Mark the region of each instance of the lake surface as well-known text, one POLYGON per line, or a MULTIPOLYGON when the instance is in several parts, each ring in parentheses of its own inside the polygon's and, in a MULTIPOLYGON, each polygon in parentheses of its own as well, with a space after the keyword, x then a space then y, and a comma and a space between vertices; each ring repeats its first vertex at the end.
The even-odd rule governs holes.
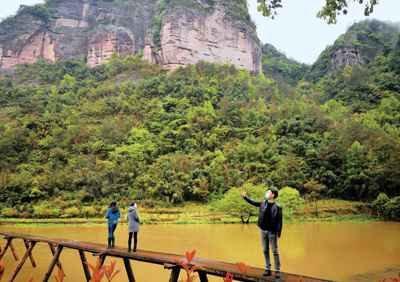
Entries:
MULTIPOLYGON (((279 244, 283 271, 342 281, 378 281, 391 277, 398 277, 400 270, 400 223, 371 222, 363 223, 297 223, 285 225, 279 244)), ((263 267, 264 260, 261 249, 259 231, 255 225, 216 225, 204 224, 202 225, 145 225, 140 228, 138 249, 142 249, 182 254, 187 250, 197 249, 197 257, 209 258, 233 262, 242 262, 254 266, 263 267)), ((67 225, 35 226, 26 226, 0 225, 0 231, 7 232, 15 232, 40 235, 49 237, 106 243, 107 239, 107 225, 89 225, 71 226, 67 225)), ((27 281, 32 277, 37 281, 41 281, 51 259, 49 247, 40 243, 34 250, 34 256, 39 265, 35 270, 27 260, 20 274, 18 281, 27 281)), ((156 281, 168 281, 170 272, 158 266, 132 261, 132 265, 137 281, 151 282, 156 281)), ((85 281, 78 252, 65 249, 60 257, 67 276, 65 282, 85 281)), ((125 246, 127 239, 127 226, 121 223, 116 230, 117 246, 125 246)), ((7 253, 4 259, 6 266, 6 278, 17 264, 12 260, 11 253, 7 253)), ((122 261, 115 259, 121 272, 114 281, 127 281, 122 261)), ((23 246, 21 242, 16 242, 19 257, 23 255, 23 246)), ((87 254, 88 260, 94 263, 95 259, 91 254, 87 254)), ((222 278, 214 278, 209 281, 222 281, 222 278)), ((0 240, 1 246, 5 244, 5 240, 0 240)), ((106 265, 112 259, 107 258, 106 265)))

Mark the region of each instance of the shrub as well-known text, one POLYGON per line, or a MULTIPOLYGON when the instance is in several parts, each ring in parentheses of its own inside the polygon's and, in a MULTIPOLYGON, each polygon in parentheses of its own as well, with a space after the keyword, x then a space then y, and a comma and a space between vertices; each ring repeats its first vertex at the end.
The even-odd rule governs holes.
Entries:
POLYGON ((76 207, 70 207, 72 208, 68 208, 63 211, 63 217, 68 218, 72 218, 79 217, 81 213, 80 214, 80 210, 76 207))
POLYGON ((16 209, 12 208, 3 208, 1 211, 1 215, 4 217, 9 218, 13 218, 18 217, 19 213, 16 209))
POLYGON ((240 188, 235 187, 230 189, 229 191, 225 193, 223 198, 211 204, 211 208, 217 211, 225 212, 233 216, 237 216, 241 218, 242 223, 248 223, 251 216, 257 215, 257 208, 249 204, 242 198, 241 193, 242 190, 246 191, 249 197, 259 200, 263 199, 263 195, 266 189, 265 185, 255 185, 247 183, 240 188))
POLYGON ((91 206, 87 206, 82 208, 82 212, 83 216, 87 217, 88 218, 94 217, 98 215, 100 210, 97 209, 91 206))
POLYGON ((293 188, 289 187, 285 187, 279 190, 279 195, 277 199, 277 203, 281 205, 283 208, 283 213, 284 217, 289 218, 293 216, 293 214, 304 208, 304 200, 300 195, 299 191, 293 188))
POLYGON ((388 196, 384 193, 381 193, 377 196, 376 200, 373 201, 372 206, 373 211, 379 216, 384 216, 385 212, 385 207, 386 203, 390 200, 388 196))
POLYGON ((46 205, 38 205, 33 208, 33 213, 35 217, 42 218, 52 218, 59 217, 61 213, 60 209, 56 208, 52 208, 46 205))
POLYGON ((386 219, 400 221, 400 196, 398 196, 393 198, 384 205, 384 215, 386 219))

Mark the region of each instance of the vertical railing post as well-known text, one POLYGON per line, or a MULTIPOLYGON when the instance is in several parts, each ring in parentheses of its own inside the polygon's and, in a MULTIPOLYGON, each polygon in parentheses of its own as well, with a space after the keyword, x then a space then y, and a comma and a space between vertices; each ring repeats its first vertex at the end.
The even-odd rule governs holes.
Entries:
MULTIPOLYGON (((31 260, 32 267, 36 268, 34 267, 36 267, 36 263, 33 257, 32 253, 30 253, 29 256, 30 262, 31 260)), ((24 239, 24 244, 27 251, 29 248, 29 241, 25 240, 24 239)))
POLYGON ((26 260, 29 256, 31 253, 33 249, 36 244, 36 242, 32 241, 30 244, 29 248, 26 251, 24 255, 19 263, 16 268, 9 282, 13 282, 17 276, 19 272, 24 264, 26 260))
POLYGON ((81 261, 85 276, 87 282, 89 282, 91 279, 91 277, 89 269, 88 264, 84 251, 80 250, 79 249, 79 253, 81 261))
POLYGON ((60 255, 63 249, 63 247, 62 245, 58 245, 57 249, 49 266, 48 270, 45 275, 43 281, 44 282, 48 282, 49 279, 55 266, 57 263, 60 255))
POLYGON ((135 282, 135 280, 133 272, 131 266, 130 261, 127 257, 123 258, 125 266, 126 272, 127 272, 128 280, 130 282, 135 282))

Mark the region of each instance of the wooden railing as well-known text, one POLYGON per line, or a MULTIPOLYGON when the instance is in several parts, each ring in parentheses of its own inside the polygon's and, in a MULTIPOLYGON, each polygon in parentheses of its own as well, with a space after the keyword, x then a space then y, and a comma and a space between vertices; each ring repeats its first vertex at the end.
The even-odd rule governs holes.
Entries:
MULTIPOLYGON (((53 256, 47 271, 44 275, 43 281, 48 282, 55 267, 62 269, 62 265, 60 261, 60 255, 64 249, 70 249, 77 250, 82 264, 84 275, 87 281, 90 281, 91 277, 85 253, 90 253, 96 256, 99 256, 101 265, 103 265, 106 257, 111 257, 123 259, 127 277, 127 281, 135 281, 134 273, 130 261, 139 261, 147 263, 160 265, 171 271, 169 282, 177 282, 180 273, 183 267, 179 262, 183 261, 185 257, 180 255, 158 252, 142 250, 138 250, 135 252, 130 252, 125 248, 116 247, 108 249, 106 245, 96 243, 84 242, 62 239, 52 239, 39 236, 11 233, 0 232, 0 234, 5 240, 5 246, 0 256, 0 261, 9 249, 13 257, 18 263, 10 278, 10 282, 17 281, 17 276, 28 258, 34 268, 39 262, 35 261, 33 251, 37 244, 47 244, 49 247, 49 255, 53 256), (19 259, 15 248, 13 244, 14 240, 22 240, 26 250, 22 258, 19 259)), ((235 281, 267 281, 314 282, 329 281, 327 280, 309 277, 286 273, 281 273, 279 279, 276 279, 275 273, 268 277, 263 276, 264 269, 252 267, 246 267, 246 271, 242 271, 238 269, 237 264, 201 258, 195 258, 189 263, 195 266, 201 282, 208 281, 208 275, 221 277, 225 277, 227 273, 231 273, 235 281)))

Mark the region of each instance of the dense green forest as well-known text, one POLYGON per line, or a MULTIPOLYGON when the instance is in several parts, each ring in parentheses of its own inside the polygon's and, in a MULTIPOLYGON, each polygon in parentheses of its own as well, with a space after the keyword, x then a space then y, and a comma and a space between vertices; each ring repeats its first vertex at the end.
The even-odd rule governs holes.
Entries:
POLYGON ((14 73, 0 75, 0 208, 12 207, 22 210, 29 210, 40 204, 60 206, 89 205, 114 199, 130 198, 145 201, 154 205, 175 205, 186 201, 207 202, 221 198, 233 187, 241 187, 250 183, 296 188, 303 196, 317 188, 320 197, 372 201, 381 193, 396 199, 394 203, 400 204, 400 41, 390 51, 382 52, 367 64, 346 68, 337 73, 325 75, 315 83, 302 79, 295 83, 291 80, 292 92, 283 92, 276 81, 265 75, 255 76, 231 66, 200 63, 168 73, 155 66, 142 61, 140 57, 114 57, 110 62, 95 69, 88 69, 84 61, 69 61, 50 64, 43 62, 18 67, 14 73))

